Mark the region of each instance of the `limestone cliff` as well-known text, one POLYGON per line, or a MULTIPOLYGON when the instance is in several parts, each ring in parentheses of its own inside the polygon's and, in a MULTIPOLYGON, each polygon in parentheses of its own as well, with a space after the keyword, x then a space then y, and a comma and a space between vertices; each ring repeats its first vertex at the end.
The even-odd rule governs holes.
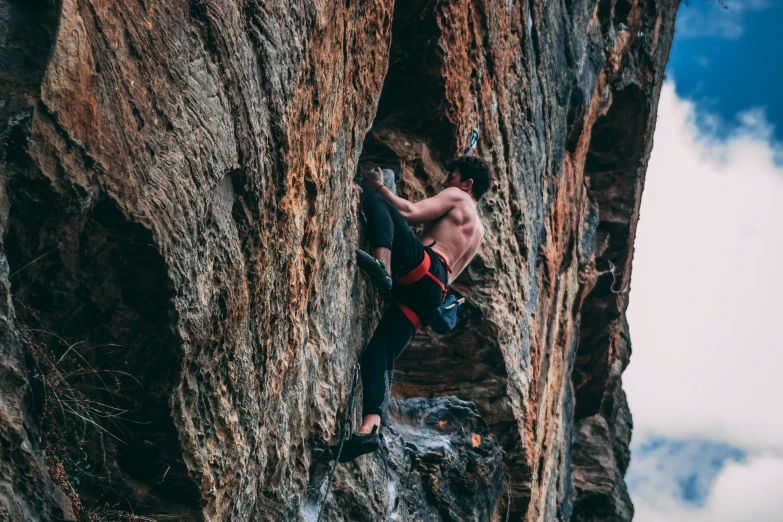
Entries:
POLYGON ((378 165, 394 170, 398 192, 413 201, 436 193, 448 158, 465 152, 474 129, 481 135, 475 153, 491 162, 497 179, 479 208, 488 233, 478 255, 453 288, 468 301, 468 321, 446 337, 423 331, 398 361, 391 421, 382 453, 339 467, 323 517, 329 521, 445 520, 630 520, 633 510, 624 485, 631 421, 619 380, 631 351, 625 319, 636 223, 678 0, 423 0, 333 1, 183 0, 118 3, 99 0, 4 0, 0 5, 0 351, 0 520, 20 520, 313 520, 326 492, 324 446, 337 440, 338 421, 345 416, 354 363, 383 306, 357 272, 351 252, 362 240, 357 172, 378 165))

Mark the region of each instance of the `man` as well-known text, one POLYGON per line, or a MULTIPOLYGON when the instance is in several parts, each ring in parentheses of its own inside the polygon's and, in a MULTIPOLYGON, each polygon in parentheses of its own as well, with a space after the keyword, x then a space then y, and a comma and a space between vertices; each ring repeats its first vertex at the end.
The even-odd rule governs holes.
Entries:
POLYGON ((449 173, 443 190, 435 196, 413 203, 396 196, 384 185, 381 170, 375 169, 364 176, 366 195, 362 203, 367 222, 367 237, 373 248, 373 255, 356 249, 358 265, 368 274, 372 283, 381 293, 392 293, 393 302, 383 315, 362 357, 361 363, 363 390, 363 421, 358 431, 344 445, 340 461, 345 462, 378 449, 380 443, 378 430, 389 399, 395 360, 409 343, 418 329, 428 324, 446 295, 447 287, 466 267, 477 252, 484 233, 477 211, 477 203, 489 188, 491 167, 484 160, 468 156, 456 158, 447 167, 449 173), (420 238, 415 236, 409 225, 425 224, 420 238))

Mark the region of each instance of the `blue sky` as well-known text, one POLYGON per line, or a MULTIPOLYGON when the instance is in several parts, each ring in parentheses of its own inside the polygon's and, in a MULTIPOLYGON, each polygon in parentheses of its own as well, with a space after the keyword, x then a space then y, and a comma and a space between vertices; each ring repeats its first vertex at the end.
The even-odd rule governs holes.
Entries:
MULTIPOLYGON (((736 114, 752 106, 765 108, 768 119, 774 123, 783 123, 783 97, 780 92, 783 85, 783 69, 780 65, 783 61, 783 0, 761 0, 725 1, 726 10, 714 0, 690 0, 688 4, 682 3, 678 15, 675 37, 666 75, 675 78, 678 95, 698 102, 701 107, 721 116, 730 125, 736 114)), ((776 127, 776 139, 783 141, 783 124, 776 127)))
POLYGON ((726 10, 714 1, 692 0, 680 7, 672 52, 660 102, 655 138, 643 195, 636 241, 628 315, 634 351, 624 381, 634 419, 631 463, 626 479, 636 510, 636 522, 783 522, 783 410, 780 406, 783 341, 779 331, 783 309, 783 109, 779 93, 783 87, 783 0, 725 0, 726 10))

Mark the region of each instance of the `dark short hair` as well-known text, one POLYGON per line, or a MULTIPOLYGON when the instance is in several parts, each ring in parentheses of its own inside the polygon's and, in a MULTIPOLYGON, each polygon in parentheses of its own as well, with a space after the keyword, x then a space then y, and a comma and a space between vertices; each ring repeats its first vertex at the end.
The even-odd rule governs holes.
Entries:
POLYGON ((448 173, 459 170, 461 182, 472 178, 473 182, 471 191, 476 200, 480 200, 489 188, 492 168, 488 162, 480 158, 473 156, 463 156, 452 159, 446 166, 448 173))

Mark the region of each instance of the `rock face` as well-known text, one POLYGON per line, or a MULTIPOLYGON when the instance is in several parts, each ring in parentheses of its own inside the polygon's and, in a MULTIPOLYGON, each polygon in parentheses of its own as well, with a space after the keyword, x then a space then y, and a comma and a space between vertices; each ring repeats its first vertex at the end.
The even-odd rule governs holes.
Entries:
POLYGON ((187 0, 124 5, 96 0, 11 0, 0 5, 0 222, 1 234, 0 520, 128 519, 128 514, 187 520, 315 520, 326 468, 323 447, 336 441, 349 396, 352 368, 383 306, 357 273, 351 252, 362 241, 357 172, 377 165, 394 170, 399 193, 413 201, 436 193, 448 159, 467 150, 474 129, 481 134, 475 153, 493 163, 497 179, 479 207, 488 233, 478 255, 452 287, 468 300, 468 321, 446 337, 423 331, 398 361, 394 407, 382 454, 338 468, 324 520, 629 520, 633 512, 622 479, 627 464, 631 425, 619 378, 631 352, 625 320, 636 222, 678 0, 645 0, 313 2, 187 0))
POLYGON ((494 513, 503 487, 503 460, 499 445, 473 404, 453 397, 442 397, 434 399, 391 400, 390 425, 382 435, 383 447, 379 453, 363 457, 339 470, 337 485, 329 497, 325 497, 327 461, 320 458, 318 467, 310 474, 309 508, 305 513, 305 519, 316 519, 319 507, 325 502, 323 520, 358 519, 365 520, 413 520, 425 522, 447 520, 487 520, 489 514, 494 513), (385 512, 377 513, 361 509, 371 497, 369 493, 380 487, 387 496, 385 512), (364 485, 364 489, 354 489, 342 475, 363 473, 368 469, 381 471, 380 476, 375 476, 364 485))
POLYGON ((629 361, 631 349, 627 322, 623 322, 617 355, 611 367, 600 411, 592 416, 580 420, 575 424, 572 454, 572 469, 576 500, 571 520, 585 522, 594 520, 621 521, 631 520, 633 516, 633 505, 622 480, 629 466, 632 422, 626 398, 621 386, 621 375, 629 361))

